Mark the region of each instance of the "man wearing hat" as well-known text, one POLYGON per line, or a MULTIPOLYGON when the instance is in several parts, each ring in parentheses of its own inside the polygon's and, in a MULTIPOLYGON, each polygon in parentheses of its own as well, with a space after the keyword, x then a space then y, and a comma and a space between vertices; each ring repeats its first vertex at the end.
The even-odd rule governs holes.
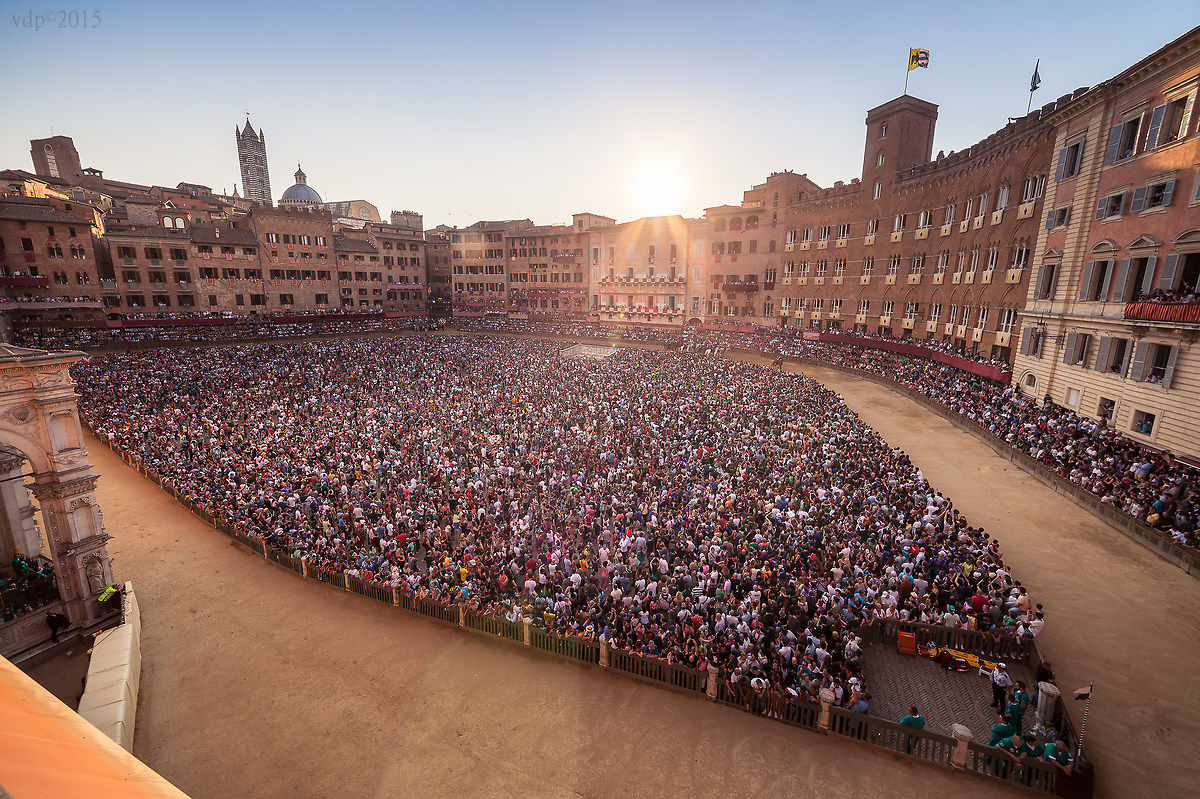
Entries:
POLYGON ((1007 671, 1006 664, 1002 662, 997 664, 991 675, 992 691, 992 698, 991 707, 1001 709, 1004 707, 1007 690, 1012 684, 1012 680, 1007 671))

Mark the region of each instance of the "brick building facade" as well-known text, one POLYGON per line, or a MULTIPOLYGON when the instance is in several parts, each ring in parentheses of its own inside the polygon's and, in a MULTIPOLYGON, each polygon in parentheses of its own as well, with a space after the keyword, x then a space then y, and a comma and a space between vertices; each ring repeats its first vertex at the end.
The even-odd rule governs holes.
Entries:
POLYGON ((508 288, 506 278, 507 260, 504 235, 533 226, 529 219, 523 220, 481 221, 464 228, 455 228, 448 231, 451 248, 451 307, 453 316, 505 315, 508 309, 508 288))
POLYGON ((1048 122, 1055 127, 1054 156, 1036 248, 1039 263, 1021 314, 1025 329, 1016 358, 1014 381, 1027 393, 1049 397, 1087 417, 1102 419, 1124 433, 1153 446, 1200 458, 1200 305, 1200 147, 1195 106, 1200 80, 1200 29, 1196 29, 1049 115, 1048 122))

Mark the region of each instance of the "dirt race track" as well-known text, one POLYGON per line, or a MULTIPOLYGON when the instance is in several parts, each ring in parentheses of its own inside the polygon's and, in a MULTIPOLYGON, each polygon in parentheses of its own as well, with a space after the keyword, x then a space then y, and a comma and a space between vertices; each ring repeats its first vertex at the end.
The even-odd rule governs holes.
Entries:
MULTIPOLYGON (((234 547, 92 439, 88 439, 117 575, 135 582, 143 614, 143 667, 134 753, 195 799, 238 797, 647 796, 727 797, 740 796, 889 797, 919 794, 962 797, 1030 796, 841 740, 823 737, 728 708, 449 628, 292 575, 234 547)), ((1054 665, 1065 693, 1094 679, 1097 696, 1087 728, 1088 748, 1096 759, 1101 797, 1190 796, 1200 778, 1194 743, 1200 738, 1199 581, 1163 561, 993 453, 990 448, 928 411, 874 384, 815 369, 810 372, 836 390, 895 446, 905 448, 933 483, 1000 540, 1016 574, 1048 609, 1048 624, 1038 646, 1054 665)))

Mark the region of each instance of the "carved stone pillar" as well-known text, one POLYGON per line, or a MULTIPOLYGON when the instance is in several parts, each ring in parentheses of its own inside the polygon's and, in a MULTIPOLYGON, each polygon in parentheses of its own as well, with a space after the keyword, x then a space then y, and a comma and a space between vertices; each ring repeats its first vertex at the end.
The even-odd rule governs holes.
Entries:
POLYGON ((0 445, 0 554, 6 562, 13 547, 23 554, 34 556, 45 554, 45 545, 36 521, 36 513, 28 489, 22 476, 25 459, 24 455, 11 447, 0 445))
POLYGON ((956 746, 951 755, 951 764, 953 768, 961 770, 965 768, 970 744, 973 740, 973 734, 970 729, 963 725, 955 723, 951 725, 952 736, 956 739, 956 746))
MULTIPOLYGON (((89 473, 66 482, 37 482, 31 488, 42 509, 48 541, 61 596, 65 603, 72 626, 89 626, 102 615, 95 598, 114 580, 106 547, 109 536, 105 533, 99 507, 93 496, 97 475, 89 473)), ((39 475, 38 480, 55 480, 54 475, 39 475)))

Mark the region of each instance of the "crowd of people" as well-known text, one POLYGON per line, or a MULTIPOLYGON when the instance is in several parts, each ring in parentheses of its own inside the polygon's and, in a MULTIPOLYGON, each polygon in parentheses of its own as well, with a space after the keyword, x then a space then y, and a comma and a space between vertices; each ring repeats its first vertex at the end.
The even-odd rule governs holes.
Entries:
POLYGON ((7 622, 56 601, 59 597, 52 563, 46 559, 31 557, 17 553, 11 558, 10 565, 11 574, 0 582, 0 620, 7 622))
POLYGON ((899 450, 892 449, 833 394, 808 377, 702 354, 623 349, 601 360, 560 357, 562 343, 481 336, 347 339, 195 349, 161 349, 108 354, 78 366, 81 414, 101 439, 134 457, 235 529, 306 561, 309 569, 340 570, 364 580, 610 642, 612 646, 700 669, 720 668, 735 686, 813 699, 826 687, 840 706, 866 712, 870 704, 859 633, 865 624, 900 619, 989 631, 994 636, 1036 636, 1044 621, 1006 564, 998 542, 968 521, 899 450))
POLYGON ((88 349, 154 342, 175 343, 194 343, 232 341, 252 339, 279 339, 315 335, 348 334, 386 331, 442 329, 444 322, 426 317, 389 317, 374 315, 366 318, 342 319, 331 316, 298 322, 279 322, 270 317, 254 318, 241 317, 219 324, 158 325, 146 326, 106 328, 23 328, 16 331, 13 341, 22 346, 49 349, 88 349))

